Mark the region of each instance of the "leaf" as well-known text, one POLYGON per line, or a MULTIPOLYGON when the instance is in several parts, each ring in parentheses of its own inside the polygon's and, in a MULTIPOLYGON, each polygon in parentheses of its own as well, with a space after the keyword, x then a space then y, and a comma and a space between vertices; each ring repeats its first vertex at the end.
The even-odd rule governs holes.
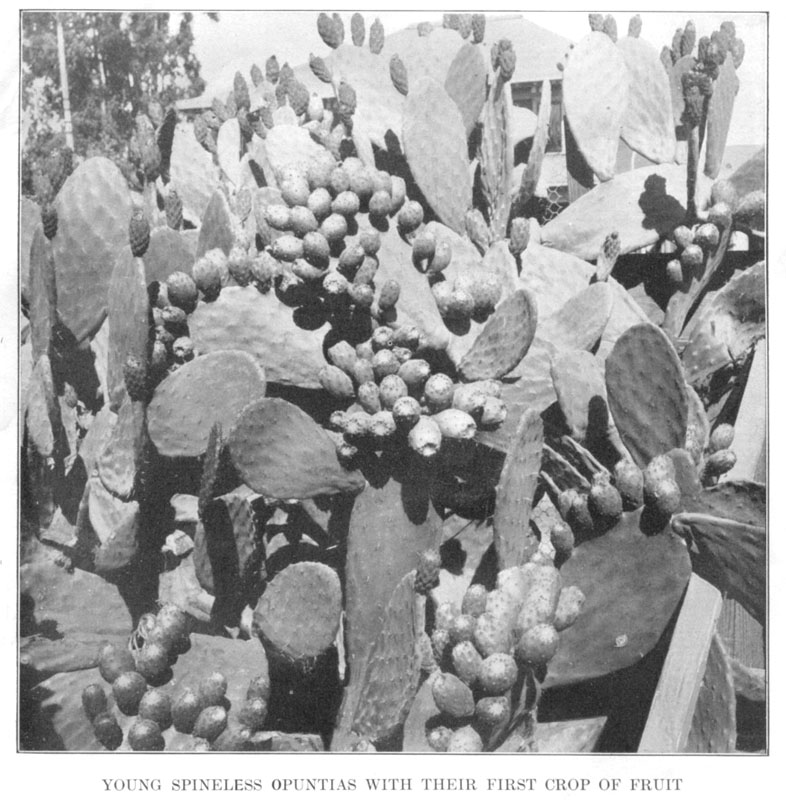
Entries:
POLYGON ((497 491, 494 519, 494 542, 500 569, 524 565, 538 548, 538 542, 530 530, 529 518, 541 464, 543 441, 543 424, 537 411, 529 410, 522 415, 516 432, 516 436, 508 451, 497 491))
POLYGON ((415 82, 405 100, 402 133, 403 149, 414 178, 429 204, 443 223, 459 233, 464 233, 465 215, 472 203, 470 178, 465 129, 460 111, 443 87, 432 80, 423 78, 415 82))

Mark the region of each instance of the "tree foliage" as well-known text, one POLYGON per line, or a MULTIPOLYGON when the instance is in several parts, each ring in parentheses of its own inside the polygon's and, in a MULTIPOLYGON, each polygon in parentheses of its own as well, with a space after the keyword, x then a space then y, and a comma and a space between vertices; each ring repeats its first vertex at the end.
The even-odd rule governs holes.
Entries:
MULTIPOLYGON (((64 34, 75 153, 79 156, 103 155, 114 159, 133 183, 136 179, 128 163, 128 145, 140 114, 149 116, 154 126, 159 125, 165 110, 180 98, 200 95, 205 84, 200 75, 200 64, 193 51, 193 14, 96 12, 60 13, 64 34)), ((22 17, 22 97, 25 135, 23 147, 22 191, 27 194, 41 194, 42 187, 41 173, 53 182, 48 174, 53 162, 61 163, 65 139, 63 131, 64 111, 58 60, 56 18, 55 12, 25 12, 22 17)))

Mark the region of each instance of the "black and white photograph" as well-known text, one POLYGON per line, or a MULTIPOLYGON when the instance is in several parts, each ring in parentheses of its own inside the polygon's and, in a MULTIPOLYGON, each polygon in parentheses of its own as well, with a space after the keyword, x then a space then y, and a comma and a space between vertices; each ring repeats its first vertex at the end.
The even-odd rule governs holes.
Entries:
MULTIPOLYGON (((74 789, 86 798, 121 792, 373 795, 386 790, 441 796, 633 797, 643 790, 700 798, 703 788, 679 784, 686 759, 591 760, 521 762, 514 755, 730 756, 750 775, 772 748, 769 688, 769 418, 768 211, 771 17, 767 11, 537 10, 456 10, 18 10, 18 72, 11 77, 18 161, 16 261, 5 276, 7 377, 19 400, 8 415, 7 462, 15 461, 17 526, 1 558, 15 640, 15 753, 32 773, 43 754, 91 754, 74 789), (194 754, 268 754, 277 771, 244 756, 219 776, 194 754), (383 755, 418 755, 418 775, 383 755)), ((701 761, 710 774, 730 761, 701 761)))

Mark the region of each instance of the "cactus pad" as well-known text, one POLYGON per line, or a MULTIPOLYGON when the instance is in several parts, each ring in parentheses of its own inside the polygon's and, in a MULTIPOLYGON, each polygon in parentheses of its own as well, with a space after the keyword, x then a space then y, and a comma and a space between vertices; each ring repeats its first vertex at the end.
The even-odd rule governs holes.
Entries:
POLYGON ((741 357, 756 340, 764 336, 766 304, 765 285, 765 262, 760 262, 744 271, 736 273, 727 284, 703 304, 685 330, 685 334, 690 340, 683 354, 683 362, 687 380, 692 383, 705 379, 713 372, 733 360, 741 357))
POLYGON ((20 199, 19 212, 19 246, 20 264, 19 268, 20 278, 20 288, 22 293, 26 293, 29 287, 30 258, 31 248, 35 232, 41 224, 41 209, 38 204, 23 195, 20 199))
MULTIPOLYGON (((404 98, 394 87, 389 76, 389 58, 348 44, 343 44, 332 52, 328 61, 333 71, 334 78, 337 82, 342 79, 350 84, 356 92, 357 105, 352 122, 357 122, 370 138, 374 145, 381 148, 386 148, 386 134, 389 129, 396 137, 401 138, 401 126, 404 98)), ((407 62, 407 71, 410 76, 420 74, 412 72, 407 62)))
POLYGON ((491 378, 496 379, 503 377, 513 370, 525 356, 533 340, 537 321, 537 310, 533 295, 523 288, 513 294, 499 305, 470 350, 461 361, 458 367, 459 373, 464 381, 482 380, 491 378))
POLYGON ((293 168, 306 173, 310 161, 324 152, 323 148, 313 140, 305 128, 289 125, 277 125, 268 131, 267 137, 264 141, 264 149, 268 160, 277 178, 280 179, 285 170, 293 168))
POLYGON ((667 337, 661 330, 651 325, 644 324, 632 327, 618 339, 606 361, 606 385, 610 409, 623 441, 638 465, 644 467, 653 457, 684 445, 687 425, 688 411, 687 393, 679 359, 667 337))
POLYGON ((680 533, 689 533, 698 552, 695 568, 697 572, 708 579, 726 594, 740 603, 762 626, 766 619, 766 531, 764 527, 749 525, 705 514, 691 513, 681 513, 673 518, 672 523, 674 530, 680 533))
POLYGON ((58 234, 52 242, 56 269, 58 312, 62 321, 80 342, 98 328, 106 313, 108 291, 116 255, 128 242, 128 224, 131 214, 131 200, 126 181, 119 169, 109 159, 97 157, 88 159, 69 176, 55 200, 58 217, 58 234))
POLYGON ((705 514, 715 517, 732 520, 746 525, 766 527, 766 487, 762 484, 751 481, 724 481, 713 487, 707 488, 686 501, 685 512, 705 514))
POLYGON ((184 216, 196 224, 200 222, 214 192, 218 188, 220 172, 218 167, 214 164, 212 155, 202 147, 195 137, 193 125, 186 123, 179 123, 175 128, 170 161, 170 180, 182 199, 184 216))
POLYGON ((57 294, 55 280, 55 268, 51 245, 43 233, 43 229, 39 226, 35 231, 29 251, 29 296, 30 300, 29 315, 33 360, 44 354, 49 354, 53 328, 57 319, 56 314, 57 294))
POLYGON ((630 75, 630 90, 627 108, 623 119, 621 137, 629 147, 655 163, 674 162, 676 148, 675 121, 672 112, 670 83, 658 53, 654 47, 645 40, 635 37, 625 37, 618 41, 617 46, 623 57, 630 75))
POLYGON ((93 553, 94 569, 97 574, 104 576, 110 576, 124 570, 132 564, 138 553, 140 533, 139 504, 134 500, 126 502, 113 495, 104 486, 96 475, 89 479, 89 492, 88 503, 89 523, 99 542, 93 553))
POLYGON ((531 241, 521 256, 521 285, 528 290, 537 298, 539 319, 545 320, 555 314, 569 301, 585 289, 594 273, 593 267, 580 258, 531 241))
POLYGON ((448 95, 452 98, 460 110, 465 126, 466 135, 469 136, 477 123, 481 110, 486 99, 487 85, 487 66, 479 48, 468 43, 463 45, 454 58, 448 70, 444 85, 448 95))
POLYGON ((529 518, 540 469, 543 445, 543 424, 537 411, 528 410, 521 416, 514 440, 510 444, 498 487, 494 518, 494 542, 500 569, 524 565, 538 548, 538 542, 530 529, 529 518))
POLYGON ((301 562, 285 567, 267 586, 254 611, 254 625, 266 647, 274 654, 288 662, 297 663, 314 659, 334 643, 339 628, 342 606, 341 584, 335 571, 326 565, 315 562, 301 562))
POLYGON ((529 351, 511 376, 515 375, 517 382, 503 384, 502 399, 507 408, 507 415, 503 424, 495 431, 479 431, 476 435, 476 441, 492 448, 506 452, 511 445, 522 414, 528 409, 534 409, 540 414, 556 400, 550 372, 551 364, 556 352, 553 346, 535 337, 529 351))
POLYGON ((707 115, 706 140, 706 152, 704 168, 704 174, 713 179, 717 178, 723 165, 723 159, 736 95, 739 90, 740 83, 734 65, 731 53, 729 53, 721 67, 717 78, 714 82, 712 95, 709 100, 707 115))
POLYGON ((240 186, 241 180, 241 132, 237 118, 231 118, 222 123, 219 129, 216 142, 218 162, 225 175, 236 188, 240 186))
POLYGON ((465 216, 472 203, 472 190, 467 152, 466 131, 460 110, 443 87, 429 79, 421 79, 414 83, 405 101, 402 136, 404 149, 410 169, 420 189, 434 211, 444 224, 461 234, 464 230, 465 216))
POLYGON ((144 261, 131 255, 130 247, 126 245, 120 252, 115 263, 108 294, 109 318, 109 343, 107 361, 107 385, 111 408, 118 409, 127 394, 124 379, 124 366, 128 357, 134 357, 146 366, 148 359, 148 348, 150 333, 150 309, 144 261))
POLYGON ((597 352, 599 358, 605 359, 611 351, 618 338, 632 326, 649 322, 649 318, 630 293, 618 282, 613 278, 608 278, 607 283, 612 291, 612 307, 609 319, 604 329, 597 352))
POLYGON ((216 190, 213 194, 203 213, 203 217, 196 249, 196 258, 201 257, 212 249, 221 249, 225 255, 228 255, 234 243, 234 237, 231 214, 226 196, 222 191, 216 190))
POLYGON ((227 443, 232 461, 246 484, 262 495, 283 499, 298 499, 345 492, 356 493, 364 488, 365 483, 360 473, 345 470, 338 461, 334 443, 323 429, 295 405, 279 399, 262 399, 250 403, 241 413, 228 436, 227 443))
POLYGON ((148 284, 154 281, 164 282, 172 272, 181 271, 189 274, 196 258, 196 231, 177 231, 167 227, 159 227, 151 231, 149 246, 142 259, 144 263, 146 280, 148 284))
POLYGON ((150 436, 160 454, 169 457, 195 457, 205 452, 211 427, 219 421, 226 430, 246 405, 265 394, 265 373, 251 356, 241 351, 217 351, 197 358, 181 367, 158 385, 148 408, 148 427, 150 436))
POLYGON ((60 430, 60 412, 55 393, 51 363, 48 355, 43 354, 36 360, 30 379, 26 407, 26 425, 28 433, 39 455, 46 458, 54 455, 60 430))
POLYGON ((691 573, 690 558, 683 542, 667 530, 654 535, 646 535, 639 530, 640 511, 625 513, 621 521, 606 534, 579 545, 561 569, 563 586, 577 585, 585 595, 586 600, 580 616, 573 626, 562 632, 556 657, 550 662, 546 685, 563 685, 602 676, 634 664, 651 650, 660 638, 681 599, 691 573))
MULTIPOLYGON (((542 229, 542 244, 594 261, 601 251, 604 239, 610 231, 618 231, 622 254, 651 245, 685 221, 687 200, 686 191, 687 180, 685 167, 673 163, 639 168, 616 176, 614 180, 601 184, 579 198, 542 229)), ((709 191, 709 181, 705 178, 697 182, 698 204, 709 191)))
POLYGON ((137 475, 137 465, 146 441, 145 407, 143 403, 126 398, 119 410, 116 422, 106 444, 97 461, 97 469, 101 482, 106 489, 121 500, 128 501, 134 494, 137 475))
POLYGON ((613 292, 606 282, 601 282, 590 285, 566 302, 561 309, 542 321, 538 328, 538 336, 548 341, 560 350, 588 350, 593 348, 601 337, 611 314, 613 302, 613 292))
POLYGON ((541 94, 536 127, 527 163, 522 175, 517 201, 518 207, 523 208, 526 204, 535 194, 540 181, 541 171, 548 141, 551 110, 551 80, 544 80, 541 85, 541 94))
POLYGON ((291 309, 281 304, 273 293, 262 295, 253 287, 226 287, 213 303, 201 303, 189 319, 189 327, 194 346, 202 353, 233 349, 249 353, 263 367, 270 382, 309 388, 319 388, 318 374, 324 365, 322 354, 322 342, 327 331, 327 324, 316 330, 301 328, 294 322, 291 309))
POLYGON ((337 732, 339 748, 345 744, 358 708, 358 702, 369 657, 375 640, 382 627, 390 600, 403 577, 417 568, 420 553, 438 545, 440 537, 440 522, 429 500, 428 482, 415 461, 407 456, 396 468, 397 477, 380 477, 357 498, 352 510, 348 537, 345 593, 347 657, 351 681, 345 692, 337 732))
POLYGON ((584 442, 590 432, 596 436, 605 434, 609 424, 605 382, 602 369, 597 359, 591 353, 581 350, 574 350, 561 353, 556 357, 552 365, 551 372, 560 407, 573 437, 580 442, 584 442))
POLYGON ((563 76, 563 87, 565 110, 572 132, 587 163, 601 181, 609 181, 614 175, 616 156, 620 132, 627 110, 630 77, 622 54, 609 37, 599 31, 593 31, 578 42, 568 56, 563 76))
POLYGON ((414 590, 415 573, 413 571, 404 576, 393 592, 385 612, 383 621, 370 652, 358 703, 351 730, 364 738, 373 740, 386 737, 395 732, 404 721, 417 691, 420 675, 418 648, 418 637, 423 628, 423 621, 418 606, 423 604, 414 590))

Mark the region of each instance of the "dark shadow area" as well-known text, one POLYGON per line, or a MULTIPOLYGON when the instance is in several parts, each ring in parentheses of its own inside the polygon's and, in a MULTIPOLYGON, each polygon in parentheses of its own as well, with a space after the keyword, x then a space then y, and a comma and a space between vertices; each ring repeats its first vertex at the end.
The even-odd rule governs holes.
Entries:
POLYGON ((644 183, 644 190, 639 197, 639 206, 644 214, 642 225, 645 229, 655 230, 660 236, 666 236, 670 234, 676 224, 685 218, 687 211, 677 199, 667 193, 665 178, 656 174, 648 175, 644 183))

